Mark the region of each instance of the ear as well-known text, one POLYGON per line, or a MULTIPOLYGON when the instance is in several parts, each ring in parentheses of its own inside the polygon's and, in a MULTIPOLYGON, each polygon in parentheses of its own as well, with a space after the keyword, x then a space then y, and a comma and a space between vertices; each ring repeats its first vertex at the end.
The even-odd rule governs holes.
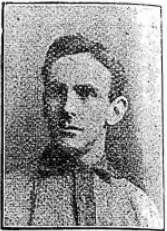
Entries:
POLYGON ((109 106, 107 111, 107 115, 106 119, 108 124, 111 125, 113 125, 117 123, 122 119, 124 115, 127 110, 128 106, 128 102, 126 98, 124 96, 120 96, 116 98, 109 106))

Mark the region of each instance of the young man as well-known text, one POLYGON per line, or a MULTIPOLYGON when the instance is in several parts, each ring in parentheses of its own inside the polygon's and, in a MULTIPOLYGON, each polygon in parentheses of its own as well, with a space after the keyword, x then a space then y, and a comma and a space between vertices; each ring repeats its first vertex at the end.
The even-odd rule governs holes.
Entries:
POLYGON ((48 126, 50 133, 50 145, 46 148, 35 169, 31 177, 19 172, 6 177, 5 182, 6 193, 5 222, 6 226, 93 226, 133 227, 156 228, 161 228, 162 226, 158 213, 154 205, 141 189, 136 187, 125 179, 117 179, 114 171, 108 163, 105 152, 105 148, 106 132, 108 127, 114 125, 122 120, 128 108, 128 102, 123 93, 126 82, 123 67, 113 59, 111 59, 107 51, 101 44, 88 41, 80 34, 57 38, 49 48, 42 72, 45 89, 43 97, 44 101, 44 110, 45 116, 48 120, 48 126))

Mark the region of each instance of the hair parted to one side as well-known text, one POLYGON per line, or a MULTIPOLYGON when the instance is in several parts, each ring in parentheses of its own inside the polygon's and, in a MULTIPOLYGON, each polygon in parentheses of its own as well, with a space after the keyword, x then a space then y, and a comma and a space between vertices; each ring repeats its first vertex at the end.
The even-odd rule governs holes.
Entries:
POLYGON ((44 81, 45 86, 47 83, 51 68, 53 62, 57 61, 59 58, 64 57, 68 55, 72 55, 80 53, 89 53, 98 61, 105 67, 108 69, 111 74, 111 85, 108 97, 111 103, 114 99, 123 94, 127 80, 125 73, 124 68, 120 63, 121 62, 117 61, 109 56, 109 52, 101 43, 90 41, 86 38, 84 37, 80 34, 75 34, 77 35, 69 35, 60 37, 55 40, 50 46, 47 52, 44 65, 42 69, 42 74, 44 81))

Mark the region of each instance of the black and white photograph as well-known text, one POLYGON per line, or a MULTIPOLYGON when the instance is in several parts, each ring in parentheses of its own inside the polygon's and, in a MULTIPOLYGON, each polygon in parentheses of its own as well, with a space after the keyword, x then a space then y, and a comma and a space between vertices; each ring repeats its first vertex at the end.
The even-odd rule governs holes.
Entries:
POLYGON ((2 10, 2 121, 2 172, 1 176, 2 186, 1 209, 2 229, 25 229, 90 228, 100 228, 142 230, 164 230, 164 185, 163 106, 162 33, 162 7, 157 5, 99 2, 32 2, 3 2, 1 6, 2 10))

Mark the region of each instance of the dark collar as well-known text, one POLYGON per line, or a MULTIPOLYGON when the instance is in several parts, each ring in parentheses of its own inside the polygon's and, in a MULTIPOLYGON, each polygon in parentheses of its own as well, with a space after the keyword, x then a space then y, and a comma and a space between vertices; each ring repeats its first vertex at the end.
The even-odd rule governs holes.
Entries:
MULTIPOLYGON (((82 165, 75 157, 75 155, 71 156, 67 151, 63 150, 61 146, 56 146, 52 147, 50 144, 49 146, 47 146, 39 159, 37 166, 37 175, 41 178, 46 178, 53 175, 67 175, 71 173, 75 173, 77 171, 83 171, 84 173, 85 166, 82 165)), ((110 163, 106 158, 106 155, 104 155, 101 160, 96 163, 97 164, 92 167, 91 166, 91 171, 93 171, 103 180, 107 183, 110 183, 112 177, 113 178, 122 178, 119 172, 114 169, 110 163)))

